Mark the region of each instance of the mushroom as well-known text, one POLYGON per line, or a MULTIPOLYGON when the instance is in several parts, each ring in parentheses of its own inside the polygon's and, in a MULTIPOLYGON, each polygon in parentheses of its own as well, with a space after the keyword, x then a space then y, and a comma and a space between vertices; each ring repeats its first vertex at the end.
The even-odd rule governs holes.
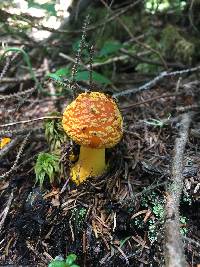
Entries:
POLYGON ((11 138, 7 137, 3 137, 0 141, 0 149, 3 149, 7 144, 11 142, 11 138))
POLYGON ((63 114, 62 124, 65 131, 70 138, 76 143, 80 145, 80 152, 78 160, 71 169, 71 179, 77 184, 84 182, 89 177, 94 176, 98 176, 104 173, 106 169, 105 156, 105 148, 110 148, 115 146, 119 142, 122 137, 122 117, 115 101, 109 96, 103 93, 97 92, 86 92, 80 94, 72 103, 67 106, 63 114))

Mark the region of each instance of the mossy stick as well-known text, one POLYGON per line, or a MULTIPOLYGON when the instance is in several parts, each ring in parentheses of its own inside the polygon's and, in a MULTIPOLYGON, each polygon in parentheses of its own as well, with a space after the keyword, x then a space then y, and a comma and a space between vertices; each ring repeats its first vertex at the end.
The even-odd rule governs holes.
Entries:
POLYGON ((186 267, 187 265, 186 260, 184 255, 183 244, 181 235, 180 230, 180 218, 179 211, 180 199, 183 187, 183 174, 182 176, 184 153, 186 144, 188 137, 189 128, 191 121, 192 117, 192 113, 187 113, 182 115, 182 118, 180 124, 179 132, 177 137, 175 141, 174 154, 171 172, 171 182, 168 186, 167 193, 165 209, 166 210, 165 233, 166 242, 165 245, 165 261, 166 267, 186 267))

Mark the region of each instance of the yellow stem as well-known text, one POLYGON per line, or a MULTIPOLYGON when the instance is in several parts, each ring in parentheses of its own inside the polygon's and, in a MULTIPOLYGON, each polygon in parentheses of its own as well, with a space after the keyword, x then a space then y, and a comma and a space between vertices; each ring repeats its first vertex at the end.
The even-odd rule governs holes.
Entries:
POLYGON ((71 177, 73 181, 77 184, 79 184, 85 181, 88 177, 102 175, 106 168, 105 159, 105 149, 97 149, 81 146, 80 148, 80 152, 79 159, 72 168, 71 171, 71 177))

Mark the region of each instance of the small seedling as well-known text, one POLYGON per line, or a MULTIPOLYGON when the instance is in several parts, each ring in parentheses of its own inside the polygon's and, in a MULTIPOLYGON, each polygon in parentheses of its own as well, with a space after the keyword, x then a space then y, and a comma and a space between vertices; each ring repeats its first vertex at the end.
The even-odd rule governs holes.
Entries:
POLYGON ((77 232, 81 232, 83 228, 85 218, 87 211, 88 210, 82 207, 80 207, 72 209, 71 219, 74 224, 75 228, 77 232))
POLYGON ((144 121, 145 123, 149 125, 151 125, 157 127, 163 128, 168 120, 170 119, 171 115, 171 113, 167 118, 167 119, 162 120, 152 119, 147 120, 149 121, 145 120, 144 121))
POLYGON ((75 262, 77 258, 77 256, 76 255, 72 253, 73 254, 69 254, 66 258, 64 261, 64 259, 60 257, 56 257, 48 266, 49 267, 81 267, 75 263, 75 262))
MULTIPOLYGON (((150 209, 152 213, 152 215, 149 220, 145 223, 144 223, 143 219, 139 217, 134 219, 134 225, 138 227, 140 229, 147 227, 147 232, 150 243, 153 243, 158 240, 158 238, 159 234, 163 227, 165 220, 165 202, 164 198, 160 196, 157 192, 154 191, 147 195, 142 196, 141 201, 141 205, 142 207, 150 209)), ((182 235, 186 235, 188 231, 186 224, 187 220, 187 218, 183 216, 180 216, 180 222, 181 228, 180 226, 180 231, 182 235)))
POLYGON ((180 223, 182 227, 180 228, 180 232, 182 236, 186 236, 187 232, 188 234, 188 229, 186 225, 188 221, 186 217, 182 216, 180 216, 180 223))
POLYGON ((149 125, 152 125, 153 126, 162 128, 164 125, 163 121, 155 119, 151 119, 148 121, 145 120, 144 122, 149 125))
MULTIPOLYGON (((55 180, 55 176, 58 172, 59 174, 59 158, 57 155, 41 152, 38 156, 35 167, 36 179, 36 183, 39 182, 41 188, 42 188, 44 181, 45 177, 47 177, 48 175, 50 183, 53 183, 55 180)), ((59 175, 58 176, 59 178, 59 175)))

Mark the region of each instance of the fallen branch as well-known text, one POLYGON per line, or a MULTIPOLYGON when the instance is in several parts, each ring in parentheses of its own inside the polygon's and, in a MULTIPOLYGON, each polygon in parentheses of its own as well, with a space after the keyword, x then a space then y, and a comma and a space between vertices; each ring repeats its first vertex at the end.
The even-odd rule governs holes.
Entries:
POLYGON ((25 95, 29 95, 33 93, 35 90, 36 92, 36 88, 34 87, 29 89, 28 89, 25 91, 20 92, 16 93, 3 96, 0 95, 0 100, 4 100, 3 101, 14 98, 20 98, 25 95))
MULTIPOLYGON (((11 130, 0 130, 0 137, 10 137, 12 140, 13 138, 11 137, 15 136, 21 136, 25 135, 30 132, 34 133, 37 132, 42 133, 44 132, 44 128, 41 126, 42 127, 38 127, 32 128, 34 127, 28 128, 15 129, 11 130)), ((3 149, 0 151, 3 151, 4 147, 3 149)), ((6 146, 7 147, 9 144, 6 146)))
POLYGON ((134 206, 137 199, 142 196, 148 194, 153 190, 158 187, 165 186, 166 184, 166 182, 162 182, 160 183, 155 183, 157 184, 152 183, 151 185, 144 189, 140 192, 139 193, 135 193, 133 196, 129 197, 128 197, 124 199, 119 202, 120 205, 130 207, 134 206))
POLYGON ((13 193, 12 191, 10 195, 6 206, 2 213, 0 215, 0 220, 1 218, 0 223, 0 233, 2 229, 8 213, 13 199, 13 193))
POLYGON ((159 99, 163 98, 167 98, 176 97, 180 95, 181 94, 177 94, 177 93, 175 94, 161 95, 145 100, 140 102, 134 103, 124 106, 120 107, 120 110, 125 110, 129 109, 128 110, 140 105, 143 105, 147 103, 152 102, 159 99))
POLYGON ((189 238, 185 236, 183 237, 184 241, 185 241, 190 244, 196 245, 195 246, 200 248, 200 243, 193 239, 189 238))
POLYGON ((24 150, 25 146, 26 145, 29 138, 31 134, 32 133, 28 133, 22 142, 18 152, 15 160, 12 166, 9 171, 6 172, 0 175, 0 179, 7 178, 13 171, 17 166, 18 163, 21 157, 24 150))
MULTIPOLYGON (((1 84, 5 84, 10 83, 8 84, 18 83, 25 82, 31 80, 33 80, 33 78, 30 74, 26 74, 26 75, 18 77, 6 77, 1 79, 0 82, 1 84)), ((41 78, 43 76, 42 73, 36 73, 36 75, 35 75, 37 78, 41 78)))
POLYGON ((182 119, 180 124, 180 128, 178 136, 175 141, 174 156, 172 166, 171 174, 172 182, 169 184, 167 192, 166 206, 165 207, 166 211, 165 234, 166 240, 165 261, 166 267, 182 267, 186 266, 186 262, 183 250, 183 244, 181 235, 180 230, 180 220, 179 211, 180 199, 183 187, 183 178, 182 173, 184 152, 186 144, 188 138, 188 134, 190 123, 191 123, 192 113, 187 113, 182 115, 182 119))
MULTIPOLYGON (((122 56, 117 56, 109 59, 103 62, 101 62, 93 63, 92 66, 94 68, 104 65, 120 61, 126 60, 130 57, 127 55, 120 55, 122 56)), ((71 62, 75 63, 75 59, 61 52, 60 51, 59 56, 70 61, 71 62)), ((83 69, 89 70, 89 64, 86 65, 82 62, 78 63, 85 68, 83 69)))
POLYGON ((134 94, 141 91, 150 89, 156 85, 159 82, 163 79, 167 77, 174 77, 186 74, 200 70, 200 66, 196 66, 198 67, 195 67, 178 71, 170 72, 163 72, 152 80, 141 86, 137 88, 128 89, 118 93, 116 93, 112 96, 116 97, 125 96, 125 95, 134 94))
POLYGON ((45 117, 41 117, 33 119, 21 121, 18 121, 5 124, 0 125, 0 127, 6 127, 15 125, 20 124, 30 123, 32 122, 48 119, 60 119, 63 117, 59 116, 43 116, 45 117))
POLYGON ((10 149, 14 149, 14 147, 24 138, 19 136, 14 139, 8 144, 3 148, 0 150, 0 159, 4 158, 9 152, 10 151, 12 150, 10 149))
POLYGON ((0 74, 0 82, 1 82, 3 78, 10 66, 10 65, 15 59, 18 55, 19 53, 18 52, 16 53, 10 58, 6 58, 6 62, 3 68, 3 69, 0 74))
MULTIPOLYGON (((146 63, 151 65, 162 66, 163 66, 163 63, 162 63, 158 61, 151 60, 137 55, 137 54, 132 53, 127 50, 123 48, 120 49, 120 50, 123 54, 127 55, 131 58, 132 58, 137 61, 141 63, 146 63)), ((166 62, 167 67, 180 68, 184 68, 184 65, 181 63, 174 63, 166 62)))

